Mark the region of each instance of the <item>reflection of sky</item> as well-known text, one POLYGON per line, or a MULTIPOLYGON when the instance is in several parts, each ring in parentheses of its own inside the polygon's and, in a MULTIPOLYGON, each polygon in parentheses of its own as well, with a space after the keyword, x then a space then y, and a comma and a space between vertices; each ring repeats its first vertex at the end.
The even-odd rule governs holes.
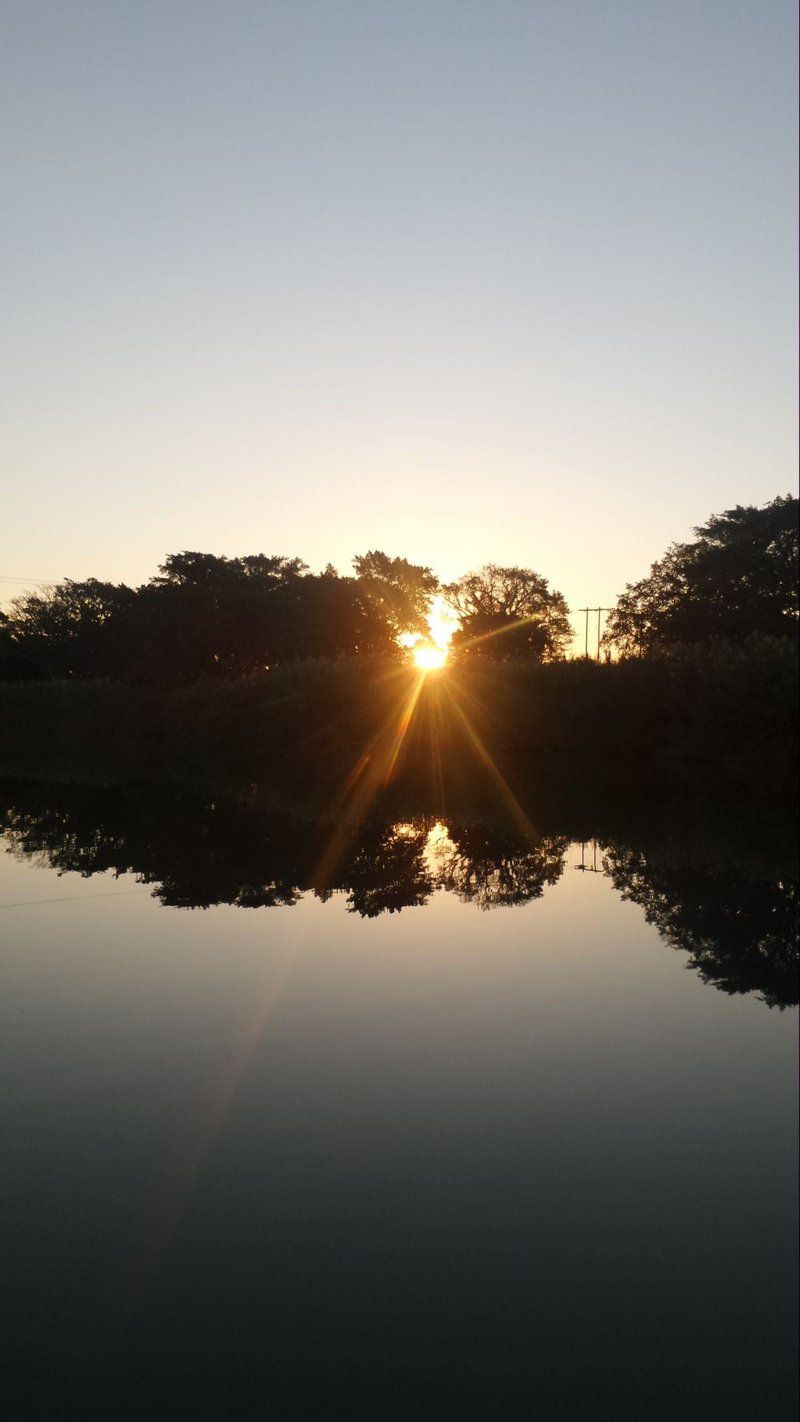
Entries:
POLYGON ((16 5, 6 32, 3 272, 6 283, 3 465, 12 483, 0 531, 0 576, 146 579, 169 550, 298 552, 315 568, 376 546, 430 564, 447 580, 486 560, 536 567, 577 607, 609 603, 622 584, 713 511, 783 492, 794 482, 793 168, 794 8, 785 0, 753 5, 514 3, 317 4, 96 6, 77 0, 68 6, 16 5))
POLYGON ((784 1386, 783 1319, 790 1296, 795 1016, 705 986, 602 876, 576 872, 581 847, 572 845, 562 880, 526 907, 481 914, 450 895, 435 894, 427 907, 367 920, 347 913, 343 896, 265 911, 164 909, 127 878, 61 876, 0 856, 0 903, 68 897, 3 913, 0 1075, 11 1104, 5 1154, 17 1205, 11 1260, 24 1316, 71 1347, 87 1307, 102 1309, 126 1278, 148 1300, 136 1336, 138 1378, 159 1349, 146 1329, 168 1330, 171 1369, 224 1353, 234 1332, 247 1353, 253 1309, 259 1323, 248 1375, 257 1379, 324 1329, 337 1350, 358 1348, 356 1375, 383 1358, 382 1387, 401 1357, 424 1372, 427 1344, 466 1350, 477 1327, 486 1371, 512 1381, 530 1366, 529 1329, 549 1352, 550 1381, 603 1353, 602 1386, 620 1401, 628 1386, 668 1388, 679 1349, 683 1385, 698 1388, 709 1366, 719 1373, 726 1417, 744 1417, 735 1392, 746 1366, 751 1386, 784 1386), (694 1316, 715 1319, 710 1331, 686 1327, 694 1316))

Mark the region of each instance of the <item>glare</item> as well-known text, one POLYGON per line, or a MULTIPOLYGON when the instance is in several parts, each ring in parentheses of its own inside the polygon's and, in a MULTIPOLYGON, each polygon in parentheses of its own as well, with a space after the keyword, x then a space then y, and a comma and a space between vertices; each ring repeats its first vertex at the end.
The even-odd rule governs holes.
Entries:
POLYGON ((421 670, 433 670, 441 668, 445 663, 447 656, 447 648, 427 643, 423 643, 415 647, 413 653, 415 663, 421 670))
POLYGON ((447 648, 455 631, 459 625, 459 619, 457 615, 447 604, 441 594, 436 594, 432 600, 428 613, 429 640, 437 647, 447 648))

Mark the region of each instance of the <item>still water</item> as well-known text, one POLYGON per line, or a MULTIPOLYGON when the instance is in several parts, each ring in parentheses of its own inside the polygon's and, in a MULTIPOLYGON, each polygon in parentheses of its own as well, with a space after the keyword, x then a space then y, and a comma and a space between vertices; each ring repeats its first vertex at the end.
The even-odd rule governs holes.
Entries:
POLYGON ((14 1417, 106 1416, 429 1419, 788 1419, 794 1415, 796 1018, 783 962, 759 972, 762 959, 793 953, 784 881, 763 867, 749 877, 716 853, 712 865, 557 835, 515 854, 474 825, 385 824, 346 849, 350 868, 321 893, 286 866, 288 828, 274 840, 283 868, 218 891, 235 860, 230 832, 204 843, 142 817, 127 835, 72 809, 12 804, 0 867, 5 1390, 14 1417))

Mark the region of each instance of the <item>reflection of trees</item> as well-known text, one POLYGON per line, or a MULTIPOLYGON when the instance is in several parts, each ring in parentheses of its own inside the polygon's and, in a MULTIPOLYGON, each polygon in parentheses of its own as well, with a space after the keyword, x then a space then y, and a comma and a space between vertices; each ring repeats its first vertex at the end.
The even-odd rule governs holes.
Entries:
POLYGON ((446 890, 483 909, 498 906, 519 904, 541 897, 545 885, 554 885, 561 876, 569 840, 565 837, 544 838, 534 847, 520 843, 519 839, 481 822, 464 827, 453 827, 448 832, 448 840, 438 851, 439 870, 438 883, 446 890))
POLYGON ((703 980, 730 994, 757 991, 770 1006, 784 1007, 798 1002, 798 883, 784 879, 748 879, 739 872, 690 862, 661 862, 634 849, 611 845, 604 855, 604 865, 619 893, 644 910, 647 921, 655 926, 670 945, 691 954, 688 966, 697 970, 703 980))
POLYGON ((154 893, 166 906, 205 907, 223 903, 251 906, 291 904, 299 897, 297 866, 308 846, 308 831, 245 806, 175 793, 167 804, 147 790, 32 786, 15 792, 3 818, 11 850, 21 857, 38 859, 61 873, 74 871, 85 877, 106 871, 135 873, 143 883, 155 885, 154 893))
POLYGON ((435 886, 424 858, 427 841, 427 829, 407 824, 396 826, 376 824, 361 832, 355 854, 345 868, 343 887, 348 889, 348 908, 364 917, 374 917, 385 911, 394 912, 406 907, 425 904, 435 886))
POLYGON ((332 861, 328 851, 337 827, 308 825, 254 806, 174 792, 168 803, 145 789, 28 786, 14 790, 6 803, 4 819, 7 839, 13 854, 42 861, 60 873, 71 871, 86 877, 106 871, 135 873, 166 906, 203 908, 222 903, 248 907, 291 905, 311 889, 324 899, 337 890, 346 894, 348 910, 368 918, 427 902, 435 888, 441 887, 483 907, 526 902, 541 896, 545 884, 555 884, 562 871, 567 839, 544 839, 534 847, 521 843, 514 835, 485 824, 451 828, 430 854, 428 820, 392 824, 373 818, 343 836, 332 861), (330 859, 324 887, 318 882, 318 865, 330 859))
MULTIPOLYGON (((136 874, 165 905, 182 907, 294 905, 305 892, 346 894, 348 911, 368 918, 426 903, 438 887, 484 909, 534 901, 562 875, 568 838, 545 835, 532 844, 512 829, 484 819, 430 832, 430 819, 391 824, 376 816, 344 833, 341 826, 312 825, 255 805, 175 790, 167 796, 146 787, 100 789, 95 787, 30 785, 0 792, 0 816, 12 853, 87 877, 107 871, 136 874), (323 888, 318 867, 327 864, 323 888)), ((685 846, 677 858, 660 845, 646 853, 616 840, 605 849, 603 864, 617 891, 640 907, 670 945, 690 953, 690 964, 704 980, 729 993, 759 992, 770 1006, 797 1003, 797 883, 772 866, 783 861, 785 836, 773 816, 776 839, 771 849, 760 834, 750 846, 723 840, 709 849, 711 829, 693 849, 685 821, 676 840, 685 846)))
POLYGON ((418 826, 369 822, 352 834, 337 860, 324 893, 317 889, 315 872, 330 832, 243 804, 174 794, 168 804, 148 792, 134 790, 30 786, 15 790, 5 805, 4 826, 10 851, 22 858, 34 858, 61 873, 74 871, 85 877, 108 871, 136 874, 141 882, 154 885, 154 893, 165 906, 204 908, 221 904, 253 907, 292 905, 310 888, 324 897, 337 890, 348 894, 348 910, 368 917, 426 902, 435 886, 424 858, 428 830, 418 826))

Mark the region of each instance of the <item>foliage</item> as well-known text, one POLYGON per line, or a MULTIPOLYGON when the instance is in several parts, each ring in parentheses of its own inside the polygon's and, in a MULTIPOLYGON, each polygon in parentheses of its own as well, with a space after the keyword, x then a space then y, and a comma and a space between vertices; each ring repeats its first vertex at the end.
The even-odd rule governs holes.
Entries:
POLYGON ((522 660, 551 661, 564 655, 572 634, 567 604, 562 594, 550 588, 546 579, 528 569, 487 564, 482 570, 467 574, 457 581, 442 587, 442 595, 461 620, 452 640, 453 652, 460 656, 479 657, 493 661, 522 660))
POLYGON ((53 677, 77 675, 84 677, 120 674, 124 668, 125 649, 118 639, 118 631, 125 622, 135 595, 130 588, 93 579, 80 582, 68 579, 58 585, 17 600, 12 606, 12 613, 3 621, 0 665, 7 676, 25 679, 38 675, 53 677))
POLYGON ((389 624, 396 639, 404 634, 425 632, 427 625, 426 617, 432 596, 438 589, 438 580, 429 567, 412 564, 403 558, 391 558, 382 552, 375 550, 355 557, 353 561, 365 610, 389 624))
POLYGON ((696 542, 672 545, 661 560, 653 564, 649 576, 627 587, 609 616, 603 641, 626 655, 641 654, 682 643, 704 643, 718 638, 736 643, 754 635, 777 637, 796 634, 798 622, 798 500, 788 494, 760 507, 736 506, 695 529, 696 542))
POLYGON ((520 835, 484 822, 473 822, 465 826, 449 826, 447 840, 438 857, 440 885, 464 902, 473 903, 481 909, 525 903, 541 897, 547 885, 554 885, 562 875, 569 840, 563 836, 550 836, 533 843, 520 841, 520 835))
POLYGON ((168 556, 154 577, 139 589, 92 580, 81 582, 67 580, 50 589, 18 598, 0 624, 0 680, 105 678, 165 684, 247 674, 277 667, 298 657, 379 655, 397 659, 401 654, 398 635, 419 629, 436 581, 431 571, 375 551, 356 559, 357 577, 340 577, 332 566, 314 576, 299 559, 259 554, 236 558, 186 551, 168 556))
POLYGON ((798 886, 795 878, 747 878, 727 866, 709 866, 690 859, 645 853, 629 846, 608 845, 602 866, 624 898, 642 907, 648 922, 654 925, 668 944, 689 954, 688 966, 698 972, 704 981, 731 995, 758 991, 769 1006, 784 1007, 798 1002, 798 886))

